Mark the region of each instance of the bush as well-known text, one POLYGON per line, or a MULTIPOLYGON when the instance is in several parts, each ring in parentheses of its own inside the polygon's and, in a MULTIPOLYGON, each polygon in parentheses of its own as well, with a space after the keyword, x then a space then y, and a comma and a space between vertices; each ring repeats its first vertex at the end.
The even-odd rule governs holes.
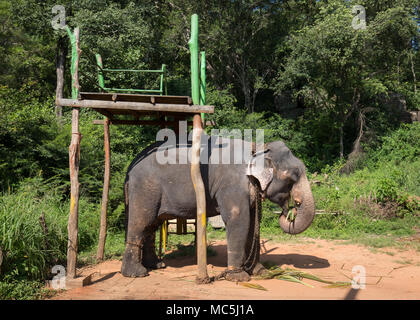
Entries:
POLYGON ((0 282, 0 300, 24 300, 41 299, 52 294, 52 292, 45 288, 42 281, 22 279, 17 279, 12 276, 13 275, 9 275, 5 277, 0 282))
MULTIPOLYGON (((40 178, 27 180, 16 192, 0 195, 0 245, 3 251, 2 276, 12 275, 16 278, 24 278, 34 280, 45 279, 49 273, 49 268, 56 264, 64 264, 66 258, 67 244, 67 224, 69 208, 69 201, 62 203, 62 195, 54 182, 45 183, 40 178), (47 230, 43 228, 40 218, 42 213, 45 218, 45 223, 47 230)), ((97 243, 99 227, 99 206, 88 202, 82 197, 79 202, 79 250, 82 251, 97 243)))
POLYGON ((420 122, 415 122, 411 124, 403 124, 398 130, 394 131, 389 135, 384 137, 382 145, 379 149, 371 153, 370 161, 370 165, 378 165, 391 162, 397 165, 402 165, 404 166, 409 163, 418 160, 420 156, 420 122))

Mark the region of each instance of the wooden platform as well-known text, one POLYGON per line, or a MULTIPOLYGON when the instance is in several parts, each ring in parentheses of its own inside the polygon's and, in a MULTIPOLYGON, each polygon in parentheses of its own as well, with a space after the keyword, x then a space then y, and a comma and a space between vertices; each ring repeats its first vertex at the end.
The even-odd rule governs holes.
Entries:
POLYGON ((188 117, 198 113, 214 113, 214 106, 204 105, 193 105, 191 97, 185 96, 166 96, 154 95, 132 94, 80 92, 79 99, 57 99, 55 104, 62 106, 84 108, 91 108, 109 118, 111 124, 156 125, 168 122, 164 117, 169 116, 177 120, 187 119, 188 117), (156 116, 156 120, 140 120, 143 116, 156 116), (117 116, 130 116, 122 119, 117 116))

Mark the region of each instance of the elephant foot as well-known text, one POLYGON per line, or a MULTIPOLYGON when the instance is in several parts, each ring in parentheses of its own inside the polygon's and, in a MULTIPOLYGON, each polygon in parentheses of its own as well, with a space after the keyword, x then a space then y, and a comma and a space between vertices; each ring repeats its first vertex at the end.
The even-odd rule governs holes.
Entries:
POLYGON ((246 282, 250 280, 250 275, 246 272, 242 270, 227 270, 224 276, 226 280, 236 282, 246 282))
POLYGON ((148 275, 147 269, 140 263, 124 263, 123 261, 121 272, 123 276, 128 277, 144 277, 148 275))
POLYGON ((255 276, 262 276, 268 274, 269 271, 260 263, 257 263, 252 272, 252 275, 255 276))
POLYGON ((154 261, 143 261, 143 264, 146 268, 151 269, 161 269, 166 268, 166 264, 162 261, 161 260, 158 260, 154 261))
POLYGON ((123 276, 128 277, 144 277, 148 275, 147 269, 139 262, 139 254, 138 256, 139 251, 140 251, 138 247, 134 247, 128 246, 125 251, 122 264, 121 272, 123 276))

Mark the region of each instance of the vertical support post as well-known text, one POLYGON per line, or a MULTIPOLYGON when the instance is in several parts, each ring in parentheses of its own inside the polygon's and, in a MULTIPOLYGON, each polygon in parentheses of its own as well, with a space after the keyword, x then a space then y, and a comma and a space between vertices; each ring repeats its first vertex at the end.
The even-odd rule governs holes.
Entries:
POLYGON ((102 261, 104 257, 104 253, 107 233, 107 211, 109 191, 110 179, 110 145, 109 122, 110 124, 109 118, 106 118, 104 122, 104 138, 105 160, 104 183, 103 189, 101 209, 100 228, 99 236, 99 240, 96 259, 98 261, 102 261))
MULTIPOLYGON (((67 276, 70 278, 76 278, 76 268, 78 245, 78 222, 79 188, 79 182, 78 178, 79 168, 81 135, 79 131, 79 108, 73 108, 72 113, 72 133, 71 142, 69 148, 69 167, 70 171, 71 193, 70 210, 68 222, 68 238, 67 261, 67 276)), ((72 77, 72 98, 77 99, 79 95, 78 69, 80 53, 79 44, 79 28, 76 27, 73 34, 68 27, 66 29, 69 35, 72 47, 71 71, 72 77)))
MULTIPOLYGON (((196 280, 197 283, 209 283, 210 279, 207 272, 206 232, 206 204, 205 191, 200 169, 200 160, 201 138, 202 129, 201 116, 197 113, 193 118, 193 134, 192 147, 191 170, 191 176, 196 196, 197 212, 197 260, 198 272, 196 280)), ((199 104, 199 97, 200 93, 199 82, 198 32, 198 15, 194 14, 191 18, 191 36, 189 43, 191 58, 191 80, 192 98, 194 104, 199 104)))
POLYGON ((191 18, 191 37, 188 44, 189 44, 191 59, 191 89, 193 104, 199 104, 200 98, 200 90, 199 86, 200 82, 199 77, 199 58, 198 54, 199 50, 198 45, 198 14, 193 14, 191 18))
POLYGON ((101 89, 104 90, 105 84, 104 85, 104 81, 103 70, 102 72, 103 66, 102 59, 100 54, 96 54, 97 67, 98 77, 98 83, 101 89))
MULTIPOLYGON (((200 105, 205 105, 206 103, 206 63, 205 52, 201 50, 200 69, 200 105)), ((201 113, 202 123, 203 121, 203 127, 205 127, 205 113, 201 113)))
MULTIPOLYGON (((162 71, 160 82, 160 95, 163 95, 164 89, 164 78, 166 69, 166 65, 164 64, 162 64, 161 72, 162 71)), ((167 95, 166 89, 166 85, 165 88, 165 95, 167 95)))
POLYGON ((210 281, 207 271, 207 259, 206 236, 206 228, 207 224, 206 213, 206 201, 204 184, 202 178, 200 168, 200 155, 202 127, 201 122, 201 116, 197 113, 193 118, 193 132, 192 147, 191 170, 191 176, 196 196, 197 211, 196 224, 196 234, 197 256, 197 261, 198 273, 196 279, 196 283, 209 283, 210 281))

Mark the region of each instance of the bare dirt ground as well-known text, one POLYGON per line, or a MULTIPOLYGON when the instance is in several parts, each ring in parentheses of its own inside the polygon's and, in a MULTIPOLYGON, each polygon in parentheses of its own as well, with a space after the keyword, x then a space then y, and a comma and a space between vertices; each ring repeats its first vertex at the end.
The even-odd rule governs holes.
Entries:
MULTIPOLYGON (((164 260, 167 266, 165 269, 151 271, 149 277, 139 278, 125 278, 120 274, 121 261, 116 260, 106 261, 98 265, 86 267, 80 270, 84 276, 95 272, 92 285, 65 291, 57 295, 52 299, 75 299, 79 300, 100 299, 176 299, 235 300, 248 299, 252 300, 263 299, 369 299, 420 299, 420 253, 414 250, 400 250, 392 248, 382 248, 378 250, 371 250, 366 247, 350 244, 344 244, 340 241, 315 240, 297 244, 265 242, 261 250, 261 260, 273 262, 283 267, 289 267, 308 272, 324 279, 335 281, 347 281, 353 277, 352 268, 356 265, 362 265, 366 271, 366 288, 355 291, 350 288, 327 288, 326 284, 306 279, 302 280, 315 287, 311 288, 301 284, 275 279, 250 281, 265 287, 267 291, 245 287, 240 284, 223 280, 203 285, 196 285, 194 281, 196 273, 195 257, 181 257, 164 260)), ((209 276, 217 275, 226 268, 226 241, 216 241, 211 244, 217 255, 208 258, 209 276)))

